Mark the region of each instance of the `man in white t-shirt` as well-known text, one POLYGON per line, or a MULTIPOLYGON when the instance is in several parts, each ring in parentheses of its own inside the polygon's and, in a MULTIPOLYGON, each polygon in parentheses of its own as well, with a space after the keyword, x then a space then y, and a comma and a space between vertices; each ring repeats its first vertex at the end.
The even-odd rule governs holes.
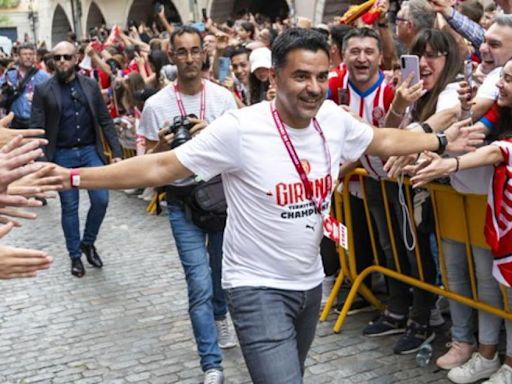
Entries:
MULTIPOLYGON (((230 348, 236 346, 236 338, 227 321, 227 305, 221 285, 221 274, 223 231, 224 220, 216 217, 214 223, 207 226, 196 221, 187 198, 195 182, 194 177, 183 181, 179 186, 169 184, 166 188, 166 196, 169 220, 178 251, 185 273, 188 288, 189 312, 202 368, 205 373, 205 382, 215 384, 223 381, 221 348, 230 348)), ((177 67, 177 82, 167 86, 146 101, 142 114, 138 133, 146 138, 146 146, 152 152, 168 151, 170 147, 178 145, 180 138, 162 128, 168 124, 174 124, 175 119, 181 120, 183 116, 196 115, 187 119, 192 126, 189 132, 194 136, 203 128, 225 112, 237 108, 233 95, 226 89, 209 81, 201 79, 201 66, 204 59, 201 37, 197 31, 190 27, 184 27, 177 30, 171 37, 171 56, 177 67)))
MULTIPOLYGON (((277 91, 275 102, 265 102, 227 113, 212 123, 195 138, 172 151, 129 159, 112 166, 74 170, 56 168, 54 174, 62 176, 66 187, 94 188, 101 187, 120 189, 149 185, 159 185, 195 174, 207 179, 221 173, 228 205, 228 218, 225 231, 223 254, 223 286, 245 360, 254 383, 301 383, 304 370, 304 362, 314 336, 320 306, 323 271, 319 252, 324 216, 328 213, 333 181, 337 179, 340 162, 355 161, 365 153, 378 156, 402 155, 429 150, 443 151, 447 144, 446 136, 382 128, 376 129, 356 119, 330 101, 325 101, 328 86, 329 48, 323 36, 316 31, 292 27, 277 38, 272 47, 273 67, 270 74, 277 91)), ((460 149, 461 139, 449 144, 451 150, 460 149)))

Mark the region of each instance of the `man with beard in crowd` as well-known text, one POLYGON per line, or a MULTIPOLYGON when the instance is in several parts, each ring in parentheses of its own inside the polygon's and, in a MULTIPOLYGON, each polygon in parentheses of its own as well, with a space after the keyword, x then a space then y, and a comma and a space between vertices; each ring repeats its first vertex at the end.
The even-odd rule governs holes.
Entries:
MULTIPOLYGON (((44 129, 48 144, 44 150, 47 160, 69 168, 100 166, 106 164, 101 138, 102 133, 113 152, 113 163, 121 159, 121 150, 113 124, 96 81, 79 75, 75 71, 77 60, 75 47, 71 43, 63 41, 57 44, 52 51, 56 67, 56 75, 49 80, 35 87, 32 108, 30 126, 44 129)), ((103 264, 94 244, 108 206, 108 191, 102 189, 88 190, 91 205, 87 217, 83 238, 80 237, 78 209, 79 195, 77 190, 59 192, 61 203, 61 220, 68 252, 71 259, 71 274, 81 278, 85 272, 81 259, 81 252, 85 254, 88 262, 95 268, 101 268, 103 264)))

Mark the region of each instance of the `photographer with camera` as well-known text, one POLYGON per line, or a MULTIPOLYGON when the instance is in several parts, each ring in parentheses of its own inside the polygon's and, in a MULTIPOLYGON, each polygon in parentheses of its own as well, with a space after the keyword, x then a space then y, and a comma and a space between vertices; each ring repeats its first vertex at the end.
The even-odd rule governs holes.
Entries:
MULTIPOLYGON (((227 306, 221 286, 221 269, 223 234, 226 216, 225 205, 220 177, 207 183, 199 182, 194 175, 166 186, 169 219, 181 262, 185 272, 188 287, 189 311, 202 368, 205 373, 204 383, 223 383, 222 356, 219 347, 228 348, 236 346, 236 340, 227 320, 227 306), (210 196, 211 201, 204 201, 198 198, 198 194, 210 196)), ((146 148, 152 148, 151 152, 167 151, 189 141, 210 123, 227 111, 237 109, 233 95, 224 88, 201 78, 201 69, 205 56, 201 36, 197 30, 187 25, 175 30, 171 36, 171 50, 170 55, 177 67, 177 81, 167 86, 148 99, 143 110, 140 125, 140 132, 146 139, 146 148)))
POLYGON ((15 117, 11 123, 11 128, 28 129, 29 125, 31 111, 32 99, 35 86, 44 82, 51 77, 43 71, 39 70, 35 67, 36 55, 36 49, 34 45, 29 43, 19 46, 19 60, 15 68, 8 70, 4 76, 0 80, 0 108, 4 108, 6 113, 13 112, 15 117))

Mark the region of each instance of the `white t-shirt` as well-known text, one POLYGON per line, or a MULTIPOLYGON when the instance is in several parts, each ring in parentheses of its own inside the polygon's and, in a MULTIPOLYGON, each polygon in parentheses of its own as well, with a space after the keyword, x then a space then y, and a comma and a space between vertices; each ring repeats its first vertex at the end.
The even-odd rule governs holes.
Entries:
MULTIPOLYGON (((158 141, 158 131, 168 122, 172 124, 174 117, 180 115, 180 111, 177 103, 173 84, 170 84, 148 99, 145 104, 142 114, 137 134, 143 136, 149 140, 154 141, 158 141)), ((205 120, 209 123, 222 115, 226 111, 237 108, 236 102, 232 94, 226 89, 210 81, 204 80, 205 90, 205 120)), ((188 95, 181 93, 182 100, 187 114, 194 114, 199 117, 200 115, 201 93, 193 95, 188 95)))
POLYGON ((496 85, 500 77, 502 67, 497 67, 490 72, 485 78, 482 84, 478 89, 475 98, 482 98, 494 100, 498 97, 498 89, 496 85))
MULTIPOLYGON (((485 166, 476 168, 458 171, 458 172, 450 174, 450 183, 453 188, 460 193, 479 194, 486 194, 493 172, 493 166, 485 166)), ((447 87, 441 94, 437 104, 438 110, 452 107, 455 103, 459 103, 457 90, 458 88, 458 83, 450 83, 447 87)), ((496 70, 493 70, 487 77, 482 86, 483 87, 489 77, 494 74, 496 70)), ((491 98, 488 90, 486 92, 489 97, 482 95, 481 97, 491 98)), ((495 79, 493 87, 497 89, 495 86, 497 79, 495 79)), ((499 77, 500 70, 497 73, 499 77)), ((451 154, 454 156, 458 154, 451 154)))
MULTIPOLYGON (((244 286, 260 286, 292 290, 308 290, 320 284, 324 276, 320 255, 319 244, 323 234, 321 216, 315 213, 311 202, 306 199, 302 182, 279 135, 271 115, 269 102, 262 102, 252 106, 230 112, 215 121, 193 140, 175 149, 178 159, 186 167, 204 179, 209 179, 221 172, 228 205, 228 217, 224 235, 222 284, 224 288, 244 286)), ((325 101, 316 117, 325 135, 331 157, 330 172, 333 181, 337 179, 340 162, 357 160, 364 152, 374 136, 371 127, 358 121, 331 101, 325 101)), ((308 128, 300 129, 287 128, 291 140, 312 184, 315 194, 325 190, 328 164, 322 139, 311 123, 308 128)), ((330 194, 325 201, 327 206, 330 202, 330 194)))
POLYGON ((445 89, 439 94, 438 99, 436 105, 436 113, 446 109, 454 107, 456 105, 460 104, 457 91, 459 86, 457 81, 446 85, 445 89))

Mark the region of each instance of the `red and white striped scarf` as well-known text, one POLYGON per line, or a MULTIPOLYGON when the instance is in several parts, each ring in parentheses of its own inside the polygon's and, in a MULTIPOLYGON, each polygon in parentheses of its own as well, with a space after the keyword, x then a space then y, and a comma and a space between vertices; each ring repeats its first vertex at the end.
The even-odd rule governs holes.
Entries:
POLYGON ((493 178, 489 188, 487 206, 485 227, 484 231, 487 242, 491 249, 494 256, 493 275, 499 283, 512 287, 512 139, 508 139, 494 142, 491 144, 499 147, 504 158, 503 162, 495 167, 493 178))

